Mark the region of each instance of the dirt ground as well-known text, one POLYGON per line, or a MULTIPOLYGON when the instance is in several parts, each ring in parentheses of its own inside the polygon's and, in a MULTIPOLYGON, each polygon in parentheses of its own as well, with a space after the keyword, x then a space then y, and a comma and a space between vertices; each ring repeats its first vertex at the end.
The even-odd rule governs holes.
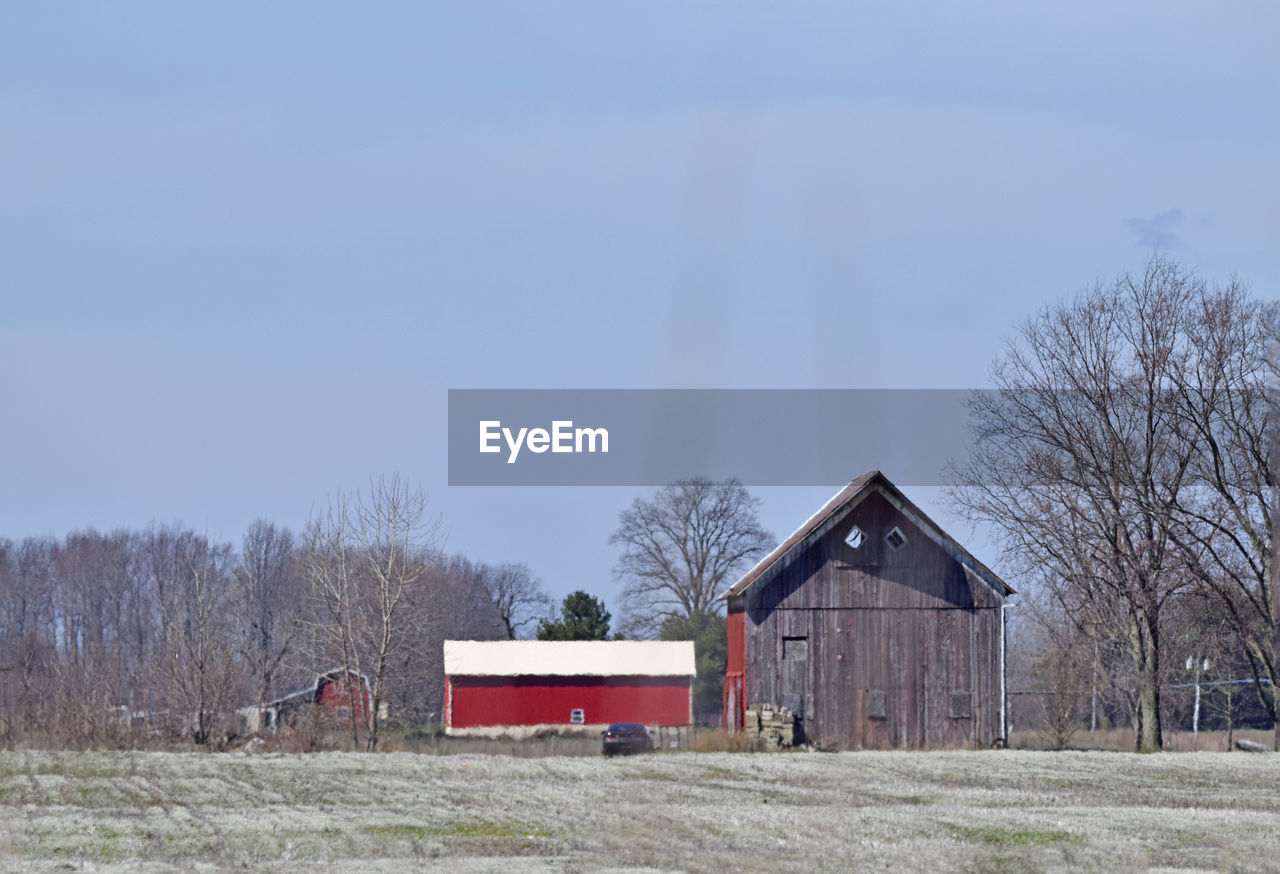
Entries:
POLYGON ((1280 871, 1280 755, 1208 752, 1141 756, 1106 752, 1006 752, 744 754, 672 752, 616 759, 332 753, 303 755, 0 752, 0 869, 7 871, 161 871, 178 870, 535 872, 688 870, 693 871, 1280 871))

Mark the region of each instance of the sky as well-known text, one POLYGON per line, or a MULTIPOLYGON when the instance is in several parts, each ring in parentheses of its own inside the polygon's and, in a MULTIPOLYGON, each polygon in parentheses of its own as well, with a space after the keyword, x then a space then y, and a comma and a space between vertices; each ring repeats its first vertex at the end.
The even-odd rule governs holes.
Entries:
MULTIPOLYGON (((446 464, 447 390, 471 388, 979 388, 1017 322, 1099 280, 1138 270, 1157 249, 1212 280, 1236 274, 1261 298, 1275 297, 1280 249, 1280 7, 1267 3, 1024 4, 662 2, 181 4, 132 2, 13 5, 0 38, 0 538, 180 522, 233 541, 259 516, 298 529, 328 496, 394 472, 423 485, 451 549, 485 562, 524 561, 556 597, 582 588, 618 607, 609 535, 638 489, 449 487, 446 464)), ((763 524, 783 538, 843 483, 828 487, 756 488, 763 524)), ((904 491, 999 570, 989 532, 968 529, 935 487, 904 491)))

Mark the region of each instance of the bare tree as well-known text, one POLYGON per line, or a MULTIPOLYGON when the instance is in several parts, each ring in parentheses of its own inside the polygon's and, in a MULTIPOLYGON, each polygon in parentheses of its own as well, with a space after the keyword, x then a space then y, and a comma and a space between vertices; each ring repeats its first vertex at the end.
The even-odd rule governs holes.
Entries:
POLYGON ((18 698, 15 716, 18 722, 17 730, 22 733, 46 726, 46 717, 50 708, 49 694, 56 662, 57 591, 52 567, 57 543, 50 537, 27 537, 16 546, 12 560, 11 589, 0 602, 6 613, 7 660, 16 679, 18 698))
POLYGON ((1212 290, 1199 283, 1190 327, 1193 353, 1188 368, 1175 374, 1174 392, 1181 424, 1188 438, 1201 448, 1192 461, 1188 488, 1177 496, 1180 523, 1174 531, 1198 586, 1217 601, 1247 658, 1248 668, 1273 720, 1277 717, 1274 700, 1264 693, 1277 680, 1275 650, 1276 619, 1272 611, 1272 506, 1276 481, 1268 455, 1276 422, 1266 391, 1268 379, 1267 353, 1275 318, 1275 306, 1251 299, 1237 279, 1212 290))
POLYGON ((128 702, 142 661, 135 654, 129 620, 137 590, 135 537, 121 530, 107 536, 88 529, 68 535, 60 547, 51 554, 60 629, 57 678, 49 691, 59 713, 60 732, 90 743, 100 743, 109 736, 118 737, 128 726, 122 726, 115 708, 128 702))
POLYGON ((56 668, 56 588, 52 572, 52 563, 56 545, 52 538, 29 538, 17 544, 0 540, 0 663, 7 669, 3 677, 5 686, 3 726, 8 739, 15 740, 47 726, 53 673, 56 668))
POLYGON ((1058 593, 1123 618, 1127 655, 1134 670, 1136 747, 1140 752, 1161 750, 1161 618, 1170 598, 1190 583, 1186 560, 1175 539, 1180 520, 1179 497, 1188 486, 1198 447, 1183 427, 1170 392, 1192 369, 1194 334, 1190 327, 1201 287, 1174 263, 1155 257, 1140 277, 1124 276, 1110 286, 1097 285, 1068 304, 1045 309, 1021 325, 991 374, 998 392, 975 392, 969 403, 975 424, 974 449, 968 465, 959 470, 954 498, 972 519, 990 523, 1002 540, 1007 560, 1024 574, 1052 581, 1058 593))
POLYGON ((1010 627, 1008 680, 1016 716, 1024 726, 1036 725, 1052 744, 1065 743, 1076 729, 1087 727, 1090 732, 1128 721, 1136 725, 1137 701, 1135 675, 1128 657, 1128 624, 1121 610, 1107 604, 1104 592, 1080 593, 1048 575, 1023 588, 1015 618, 1010 627))
MULTIPOLYGON (((1280 508, 1276 504, 1280 499, 1280 490, 1273 488, 1271 495, 1271 575, 1269 580, 1271 587, 1271 617, 1273 628, 1271 652, 1273 665, 1280 665, 1280 578, 1280 529, 1280 508)), ((1277 407, 1277 390, 1280 386, 1280 307, 1273 307, 1267 310, 1267 367, 1269 408, 1273 417, 1280 417, 1280 411, 1277 407)), ((1280 428, 1273 428, 1269 436, 1268 446, 1269 452, 1268 467, 1273 484, 1280 480, 1280 428)), ((1273 748, 1280 752, 1280 717, 1274 720, 1273 748)), ((1273 681, 1272 690, 1273 699, 1280 698, 1280 690, 1273 681)))
POLYGON ((411 487, 396 475, 389 481, 382 479, 371 485, 368 499, 357 503, 357 538, 366 561, 372 589, 372 621, 369 626, 372 666, 370 677, 372 701, 367 749, 374 752, 379 738, 379 722, 390 670, 396 654, 403 650, 407 641, 406 626, 415 620, 414 613, 428 610, 430 605, 426 598, 415 598, 414 594, 425 580, 427 563, 439 552, 440 518, 429 519, 426 515, 427 500, 420 488, 411 487))
POLYGON ((426 581, 415 593, 415 600, 423 603, 415 606, 414 621, 405 629, 408 637, 396 668, 395 685, 389 692, 389 699, 397 719, 409 723, 425 724, 442 720, 444 691, 443 641, 447 639, 495 640, 507 637, 506 626, 477 574, 462 570, 486 567, 468 561, 460 556, 429 562, 426 581))
MULTIPOLYGON (((363 626, 356 616, 359 605, 358 557, 355 550, 349 498, 340 492, 321 509, 313 511, 305 530, 303 554, 315 612, 311 627, 316 636, 315 649, 336 655, 347 679, 360 675, 359 631, 363 626)), ((353 706, 350 723, 353 751, 360 748, 360 721, 353 706)), ((321 654, 313 651, 313 659, 321 654)))
POLYGON ((160 586, 159 606, 163 631, 165 662, 174 722, 199 745, 210 745, 218 715, 235 709, 234 644, 228 620, 230 581, 230 544, 215 544, 194 532, 159 529, 151 534, 152 569, 160 586))
POLYGON ((295 571, 293 536, 291 531, 259 518, 251 525, 244 535, 239 565, 235 577, 239 592, 236 606, 240 619, 241 653, 251 674, 252 689, 259 707, 271 699, 277 675, 295 641, 301 617, 299 609, 300 592, 295 571))
POLYGON ((552 600, 543 588, 541 582, 533 576, 528 566, 520 563, 504 563, 495 566, 479 565, 479 581, 489 596, 500 616, 509 639, 515 639, 549 612, 553 605, 552 600))
POLYGON ((554 605, 539 579, 535 578, 527 565, 520 563, 506 563, 494 565, 473 561, 464 555, 458 554, 443 558, 442 572, 452 581, 483 590, 500 617, 506 638, 514 639, 526 633, 527 629, 548 614, 554 605))
POLYGON ((717 596, 749 562, 766 553, 774 545, 774 536, 759 525, 756 509, 759 502, 736 479, 718 483, 701 477, 681 480, 663 487, 649 500, 636 499, 629 508, 620 513, 619 525, 608 541, 624 550, 613 572, 623 584, 623 601, 627 614, 626 631, 635 634, 655 634, 666 619, 718 613, 717 596))
MULTIPOLYGON (((365 749, 373 752, 379 740, 382 705, 387 698, 395 667, 404 663, 411 639, 409 631, 414 622, 424 621, 433 604, 421 591, 428 579, 428 567, 439 551, 439 519, 426 518, 426 499, 423 492, 395 476, 371 484, 368 495, 358 494, 354 502, 339 494, 322 513, 312 515, 305 538, 306 567, 311 587, 327 620, 323 625, 331 645, 338 652, 348 677, 363 675, 370 681, 371 705, 365 717, 365 749)), ((360 749, 357 707, 352 707, 353 748, 360 749)))
POLYGON ((1043 723, 1041 732, 1052 749, 1064 750, 1083 723, 1082 712, 1089 690, 1088 647, 1080 647, 1070 636, 1056 635, 1049 639, 1049 643, 1040 650, 1039 657, 1033 665, 1032 675, 1044 691, 1041 697, 1043 723))
POLYGON ((1244 649, 1230 612, 1212 592, 1198 591, 1187 601, 1182 625, 1190 630, 1175 670, 1177 677, 1175 685, 1180 688, 1190 714, 1193 729, 1198 730, 1219 721, 1227 730, 1226 750, 1232 749, 1235 728, 1242 715, 1260 703, 1270 711, 1275 705, 1269 701, 1270 688, 1259 694, 1249 694, 1258 690, 1258 684, 1249 682, 1250 660, 1244 649))

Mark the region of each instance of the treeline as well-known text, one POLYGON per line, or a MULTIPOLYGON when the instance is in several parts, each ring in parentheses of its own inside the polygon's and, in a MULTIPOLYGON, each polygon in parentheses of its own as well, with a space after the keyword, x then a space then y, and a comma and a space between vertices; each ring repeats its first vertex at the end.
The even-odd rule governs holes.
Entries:
MULTIPOLYGON (((1073 743, 1088 744, 1091 733, 1138 727, 1137 702, 1141 682, 1122 625, 1123 617, 1111 613, 1105 625, 1094 621, 1098 613, 1085 617, 1069 617, 1050 593, 1030 591, 1011 615, 1008 686, 1011 728, 1018 733, 1032 731, 1050 748, 1064 748, 1073 743)), ((1217 599, 1193 588, 1174 594, 1161 608, 1161 659, 1156 681, 1160 689, 1160 715, 1165 731, 1224 731, 1229 747, 1236 729, 1274 729, 1275 697, 1264 661, 1252 657, 1238 627, 1246 616, 1233 616, 1217 599)), ((1255 613, 1250 624, 1262 624, 1255 613)))
MULTIPOLYGON (((433 524, 425 518, 425 498, 398 480, 374 484, 368 494, 336 498, 298 534, 264 519, 252 524, 237 544, 213 540, 198 531, 176 525, 155 525, 144 530, 78 531, 61 538, 0 539, 0 745, 85 746, 183 740, 204 745, 220 743, 236 729, 228 716, 249 705, 264 704, 311 684, 318 672, 337 667, 366 675, 389 723, 412 725, 442 719, 442 642, 445 638, 494 639, 513 637, 541 614, 547 599, 524 565, 491 566, 440 551, 433 524)), ((354 745, 373 749, 382 719, 355 726, 354 745)))

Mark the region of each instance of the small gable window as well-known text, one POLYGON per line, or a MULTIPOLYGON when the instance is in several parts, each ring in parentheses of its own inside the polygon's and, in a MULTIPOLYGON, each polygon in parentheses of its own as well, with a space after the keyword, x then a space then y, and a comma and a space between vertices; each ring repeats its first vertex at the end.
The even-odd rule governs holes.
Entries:
POLYGON ((886 534, 884 538, 885 542, 895 551, 900 549, 908 543, 906 537, 896 525, 895 527, 886 534))
POLYGON ((845 541, 849 546, 855 550, 859 549, 863 544, 866 538, 865 534, 860 528, 855 525, 846 537, 845 541))

